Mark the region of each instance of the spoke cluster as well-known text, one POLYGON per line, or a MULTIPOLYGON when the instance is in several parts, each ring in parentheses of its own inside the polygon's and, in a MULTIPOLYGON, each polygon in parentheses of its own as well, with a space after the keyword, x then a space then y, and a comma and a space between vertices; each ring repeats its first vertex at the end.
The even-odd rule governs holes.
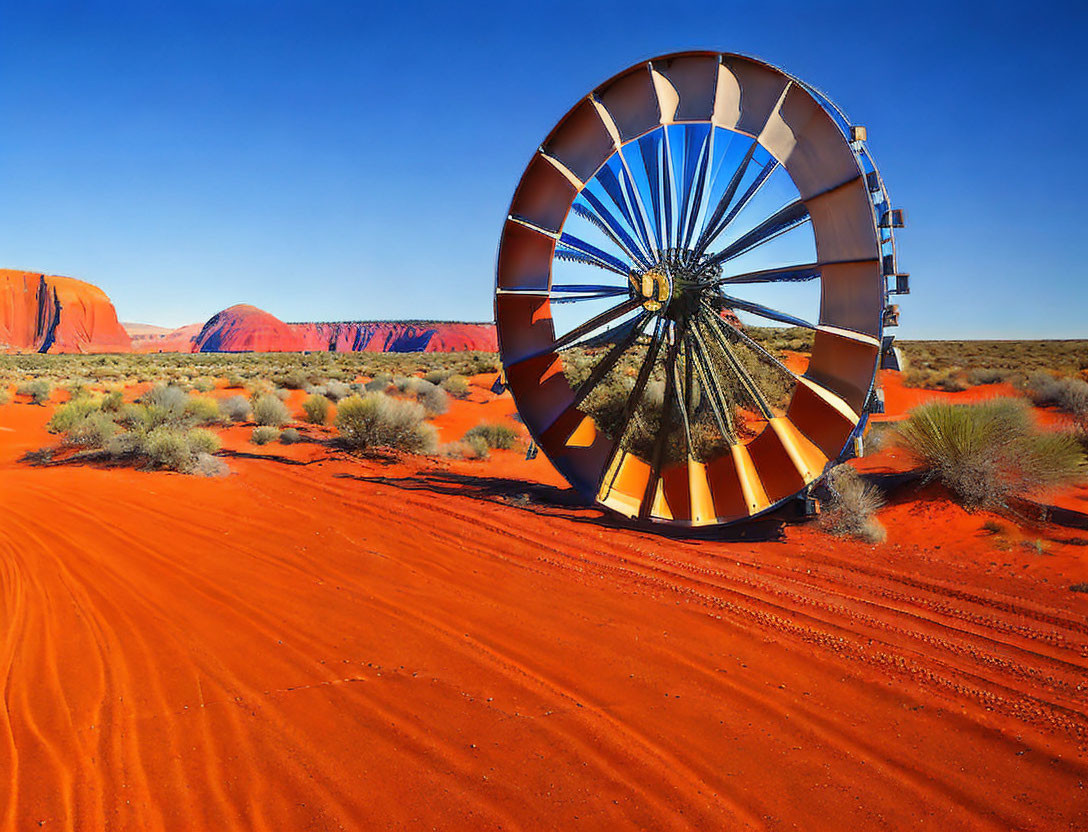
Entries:
POLYGON ((816 263, 738 274, 726 274, 728 262, 809 221, 807 210, 799 199, 774 212, 724 246, 719 241, 779 165, 752 140, 737 165, 728 169, 714 149, 715 134, 726 133, 706 125, 685 125, 671 133, 663 128, 617 151, 575 201, 571 213, 599 231, 615 251, 608 252, 568 232, 557 235, 555 258, 621 275, 625 285, 587 283, 551 285, 553 303, 614 298, 623 300, 556 339, 551 349, 604 345, 610 347, 575 391, 575 405, 583 403, 637 344, 646 347, 634 382, 621 409, 614 437, 617 448, 624 444, 657 367, 665 387, 652 448, 647 455, 656 482, 673 432, 681 429, 690 456, 694 454, 696 413, 706 414, 727 445, 740 442, 736 411, 743 406, 760 419, 772 419, 774 404, 744 359, 751 356, 793 381, 794 374, 735 323, 738 310, 784 325, 814 328, 811 322, 728 293, 747 284, 808 281, 820 277, 816 263))

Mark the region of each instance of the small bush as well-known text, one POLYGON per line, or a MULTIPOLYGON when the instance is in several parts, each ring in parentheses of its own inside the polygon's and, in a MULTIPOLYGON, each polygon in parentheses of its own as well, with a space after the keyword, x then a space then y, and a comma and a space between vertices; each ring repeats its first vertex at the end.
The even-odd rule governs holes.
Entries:
POLYGON ((196 378, 192 384, 192 388, 198 392, 205 393, 209 393, 215 389, 215 384, 213 380, 209 378, 196 378))
POLYGON ((390 374, 384 373, 380 373, 373 377, 373 379, 365 384, 364 388, 366 392, 385 392, 393 383, 393 378, 390 374))
POLYGON ((345 383, 337 381, 333 381, 325 385, 325 394, 332 402, 337 402, 347 397, 352 394, 352 390, 351 386, 345 383))
POLYGON ((155 467, 182 472, 188 470, 193 461, 189 446, 184 435, 175 429, 167 426, 159 426, 149 433, 144 444, 144 450, 151 464, 155 467))
POLYGON ((105 394, 100 405, 100 409, 105 412, 118 413, 124 403, 122 390, 112 390, 105 394))
POLYGON ((72 426, 66 435, 65 440, 68 444, 77 445, 90 448, 100 448, 105 447, 109 440, 122 429, 106 414, 99 411, 94 411, 72 426))
POLYGON ((969 371, 967 377, 968 383, 973 386, 995 384, 1005 381, 1008 377, 1008 372, 1000 369, 986 368, 976 368, 969 371))
POLYGON ((440 415, 447 412, 449 408, 449 398, 447 393, 442 389, 427 382, 420 380, 426 387, 422 388, 418 395, 418 400, 423 406, 427 415, 430 416, 440 415))
POLYGON ((1088 427, 1088 382, 1075 378, 1056 378, 1044 373, 1035 373, 1027 381, 1027 391, 1036 405, 1052 405, 1069 414, 1080 424, 1088 427))
POLYGON ((490 448, 487 441, 483 435, 475 435, 464 438, 462 442, 468 450, 467 458, 485 460, 489 458, 490 454, 490 448))
POLYGON ((198 453, 193 462, 189 473, 197 476, 212 477, 224 476, 229 473, 229 469, 225 462, 218 458, 208 453, 198 453))
POLYGON ((969 508, 1006 508, 1010 497, 1049 487, 1076 482, 1084 478, 1084 455, 1073 435, 1064 433, 1037 433, 1027 405, 1018 399, 994 399, 970 405, 961 405, 933 402, 915 408, 895 430, 895 442, 918 459, 928 478, 941 481, 969 508))
POLYGON ((428 371, 422 378, 430 383, 438 385, 444 382, 453 375, 453 371, 444 369, 428 371))
POLYGON ((6 384, 0 384, 0 405, 7 404, 10 399, 10 396, 8 388, 6 384))
POLYGON ((329 413, 329 401, 325 396, 321 395, 312 394, 301 404, 305 415, 306 421, 315 424, 323 425, 327 422, 329 413))
POLYGON ((278 428, 270 425, 263 425, 254 429, 251 440, 255 445, 264 445, 275 441, 280 438, 281 433, 278 428))
POLYGON ((37 379, 24 383, 18 386, 16 390, 17 395, 29 396, 32 404, 44 405, 49 399, 52 391, 52 387, 51 383, 43 379, 37 379))
POLYGON ((221 419, 220 408, 216 400, 208 397, 194 396, 186 403, 185 414, 192 423, 200 425, 218 423, 221 419))
POLYGON ((213 454, 221 448, 221 441, 217 434, 204 428, 194 428, 186 432, 185 438, 191 453, 195 455, 204 454, 213 454))
POLYGON ((289 421, 290 415, 284 403, 274 395, 265 394, 257 398, 254 402, 252 408, 254 420, 258 426, 267 426, 278 427, 289 421))
POLYGON ((435 429, 424 422, 424 407, 418 403, 395 399, 380 393, 370 393, 362 397, 354 396, 344 399, 339 405, 335 423, 344 444, 356 449, 387 448, 401 450, 411 453, 433 453, 437 446, 435 429))
POLYGON ((470 393, 470 388, 467 380, 464 376, 458 375, 451 375, 442 381, 440 386, 451 396, 457 399, 464 399, 468 397, 470 393))
POLYGON ((280 442, 285 445, 290 445, 295 444, 301 441, 301 434, 294 428, 288 427, 281 432, 279 439, 280 442))
POLYGON ((157 385, 140 397, 139 402, 146 405, 150 408, 159 408, 166 416, 167 421, 180 420, 184 415, 186 408, 189 403, 189 395, 179 387, 172 385, 157 385))
POLYGON ((240 375, 229 375, 226 380, 226 388, 231 389, 244 388, 244 381, 240 375))
POLYGON ((144 455, 145 451, 146 438, 143 434, 131 431, 124 431, 116 434, 108 440, 104 448, 110 456, 118 459, 123 458, 144 455))
POLYGON ((249 402, 244 396, 236 395, 224 399, 219 402, 219 410, 224 419, 234 422, 242 422, 248 420, 251 414, 251 407, 249 402))
POLYGON ((465 434, 464 440, 469 441, 478 436, 482 438, 490 449, 512 449, 516 444, 518 437, 517 431, 510 426, 499 423, 486 423, 475 426, 465 434))
POLYGON ((46 430, 52 433, 65 433, 69 431, 77 424, 87 418, 90 414, 99 410, 99 403, 87 398, 82 398, 70 401, 57 407, 46 426, 46 430))
POLYGON ((822 504, 821 525, 832 534, 857 538, 870 543, 884 542, 886 536, 885 529, 873 515, 885 502, 880 490, 863 480, 851 465, 843 464, 830 469, 824 484, 825 497, 822 504))
POLYGON ((279 384, 283 387, 289 389, 304 389, 311 382, 306 374, 299 370, 292 370, 286 374, 279 380, 279 384))

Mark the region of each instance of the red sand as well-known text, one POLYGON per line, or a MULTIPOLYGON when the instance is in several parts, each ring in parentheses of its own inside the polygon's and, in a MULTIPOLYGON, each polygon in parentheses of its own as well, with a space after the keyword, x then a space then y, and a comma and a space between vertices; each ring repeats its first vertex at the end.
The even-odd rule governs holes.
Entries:
MULTIPOLYGON (((528 463, 521 452, 497 452, 489 462, 361 461, 315 444, 252 446, 246 426, 225 429, 226 446, 253 456, 227 458, 233 475, 217 480, 89 466, 30 467, 17 457, 53 441, 42 428, 51 410, 18 402, 0 406, 0 670, 5 680, 0 756, 10 787, 0 792, 2 829, 221 829, 1063 829, 1086 829, 1088 598, 1065 587, 1088 578, 1088 536, 1053 527, 986 532, 987 515, 962 512, 933 489, 905 494, 882 512, 890 542, 874 547, 827 537, 812 526, 787 527, 780 540, 678 540, 615 526, 576 504, 542 457, 528 463), (1045 538, 1045 555, 1021 544, 1045 538)), ((446 442, 479 421, 508 418, 513 406, 479 388, 437 421, 446 442)))

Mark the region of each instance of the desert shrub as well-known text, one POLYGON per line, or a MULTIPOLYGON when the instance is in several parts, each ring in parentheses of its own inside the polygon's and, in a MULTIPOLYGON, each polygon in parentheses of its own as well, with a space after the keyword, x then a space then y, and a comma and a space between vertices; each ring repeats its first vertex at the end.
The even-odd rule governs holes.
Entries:
POLYGON ((873 515, 885 502, 880 490, 864 480, 852 466, 843 463, 830 470, 823 485, 824 496, 820 521, 822 526, 832 534, 857 538, 872 543, 883 542, 886 537, 885 529, 873 515))
POLYGON ((194 380, 191 387, 198 392, 204 393, 208 393, 214 390, 215 384, 213 380, 205 377, 201 377, 194 380))
POLYGON ((189 473, 197 476, 212 477, 224 476, 229 473, 229 469, 225 462, 218 458, 208 453, 198 453, 192 463, 189 473))
POLYGON ((133 431, 125 431, 116 434, 108 440, 105 446, 106 452, 112 457, 120 459, 144 454, 146 438, 144 434, 133 431))
POLYGON ((279 439, 280 442, 285 445, 290 445, 295 444, 301 441, 301 436, 298 430, 294 428, 288 427, 281 432, 279 439))
POLYGON ((160 468, 182 472, 188 470, 194 460, 187 441, 183 433, 173 428, 163 425, 152 430, 147 436, 143 449, 151 465, 160 468))
POLYGON ((517 431, 509 426, 499 423, 486 423, 475 426, 465 434, 464 441, 472 441, 476 437, 481 437, 490 449, 510 449, 514 447, 518 438, 517 431))
POLYGON ((478 434, 471 436, 467 436, 462 440, 462 444, 468 449, 467 458, 485 460, 490 456, 490 447, 485 437, 478 434))
POLYGON ((44 405, 48 400, 52 391, 52 384, 46 380, 42 379, 34 379, 18 386, 16 390, 17 395, 29 396, 32 404, 44 405))
POLYGON ((393 376, 387 373, 379 373, 373 377, 371 381, 367 382, 364 386, 365 392, 385 392, 393 383, 393 376))
POLYGON ((307 399, 303 401, 302 406, 307 421, 314 424, 324 424, 328 421, 329 407, 329 401, 324 395, 311 394, 307 399))
POLYGON ((894 440, 917 459, 926 472, 927 478, 941 481, 969 508, 982 507, 1003 508, 1014 495, 1077 481, 1084 477, 1084 455, 1073 435, 1065 433, 1038 433, 1032 422, 1029 409, 1023 401, 1009 399, 993 399, 988 401, 967 405, 931 402, 914 409, 906 420, 896 427, 894 440))
POLYGON ((103 448, 113 436, 122 429, 106 414, 95 410, 73 425, 66 433, 65 440, 68 444, 77 445, 92 448, 103 448))
POLYGON ((275 441, 280 438, 281 433, 278 427, 268 425, 262 425, 255 428, 252 435, 251 440, 255 445, 264 445, 275 441))
POLYGON ((1078 378, 1057 378, 1044 373, 1037 373, 1028 378, 1026 386, 1029 394, 1036 405, 1052 405, 1073 416, 1078 423, 1088 427, 1088 383, 1078 378))
POLYGON ((386 448, 401 450, 411 453, 432 453, 437 446, 435 429, 424 422, 425 412, 423 406, 415 402, 395 399, 381 393, 369 393, 362 397, 354 396, 344 399, 339 406, 335 421, 342 442, 350 447, 359 449, 386 448))
POLYGON ((229 375, 226 380, 226 388, 231 389, 236 389, 244 387, 244 379, 238 375, 229 375))
POLYGON ((438 385, 440 384, 453 375, 453 371, 446 369, 439 369, 426 372, 422 378, 430 383, 438 385))
POLYGON ((265 394, 257 398, 252 405, 253 418, 258 426, 269 426, 278 427, 289 421, 290 415, 284 403, 274 395, 265 394))
POLYGON ((974 386, 1000 383, 1008 378, 1008 371, 992 368, 975 368, 968 371, 967 378, 969 384, 974 386))
POLYGON ((244 396, 236 395, 220 400, 218 407, 221 415, 226 419, 233 422, 242 422, 247 420, 251 414, 251 407, 249 402, 244 396))
POLYGON ((150 408, 158 408, 166 414, 167 420, 176 420, 181 418, 184 414, 190 398, 187 393, 179 387, 172 384, 168 385, 159 384, 153 387, 139 398, 139 402, 146 405, 150 408))
POLYGON ((299 370, 291 370, 279 379, 279 383, 283 388, 290 389, 303 389, 311 382, 306 374, 299 370))
POLYGON ((10 399, 10 395, 6 383, 0 383, 0 405, 7 404, 10 399))
POLYGON ((463 399, 467 398, 470 392, 468 381, 464 376, 458 375, 452 375, 442 381, 440 386, 451 396, 458 399, 463 399))
POLYGON ((447 412, 449 408, 449 397, 445 390, 432 384, 420 380, 422 384, 427 386, 422 388, 418 394, 418 400, 423 406, 427 415, 430 416, 440 415, 447 412))
POLYGON ((160 408, 156 408, 154 415, 151 408, 145 405, 137 403, 123 403, 115 417, 117 421, 129 430, 141 430, 146 432, 163 423, 165 412, 160 408))
POLYGON ((90 395, 90 391, 85 381, 81 380, 70 382, 65 388, 71 400, 74 400, 86 397, 90 395))
POLYGON ((204 454, 213 454, 221 448, 221 441, 217 434, 209 430, 199 427, 188 430, 185 434, 185 438, 191 453, 195 455, 204 454))
POLYGON ((100 405, 100 409, 105 412, 118 413, 124 403, 122 390, 111 390, 104 395, 100 405))
POLYGON ((52 433, 66 433, 92 413, 99 410, 99 403, 88 398, 79 398, 61 405, 56 409, 46 426, 46 430, 52 433))
POLYGON ((218 403, 212 398, 200 396, 194 396, 189 398, 185 408, 185 414, 192 423, 199 424, 212 424, 220 421, 221 415, 218 403))
POLYGON ((334 402, 337 402, 346 397, 352 394, 352 389, 350 385, 340 381, 330 381, 325 387, 325 391, 324 395, 334 402))

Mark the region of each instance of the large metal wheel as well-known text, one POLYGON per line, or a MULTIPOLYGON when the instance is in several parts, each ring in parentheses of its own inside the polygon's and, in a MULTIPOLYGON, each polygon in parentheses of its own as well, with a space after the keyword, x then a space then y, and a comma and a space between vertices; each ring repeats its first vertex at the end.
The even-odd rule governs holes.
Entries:
POLYGON ((564 116, 532 158, 517 188, 502 233, 497 265, 496 322, 505 377, 525 425, 556 468, 588 498, 629 517, 682 525, 724 524, 758 515, 801 493, 847 450, 864 425, 888 317, 889 277, 897 274, 892 227, 900 223, 864 144, 864 128, 852 127, 825 96, 773 66, 737 55, 688 51, 637 64, 601 85, 564 116), (812 346, 808 363, 787 349, 812 346))

